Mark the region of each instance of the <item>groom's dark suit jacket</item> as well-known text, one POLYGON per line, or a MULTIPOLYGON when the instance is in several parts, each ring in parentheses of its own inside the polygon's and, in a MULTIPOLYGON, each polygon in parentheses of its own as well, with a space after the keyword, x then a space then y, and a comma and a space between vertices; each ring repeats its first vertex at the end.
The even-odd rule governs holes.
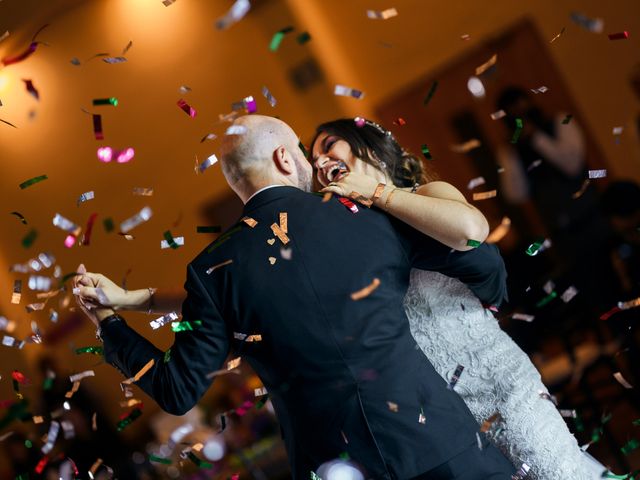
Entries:
POLYGON ((446 382, 438 375, 412 337, 403 307, 411 267, 433 270, 464 280, 485 303, 499 304, 505 296, 505 268, 496 248, 487 244, 468 252, 456 252, 376 210, 361 207, 355 215, 336 198, 322 203, 322 197, 290 187, 276 187, 260 192, 245 205, 244 214, 259 222, 254 229, 241 221, 189 263, 185 286, 188 296, 183 305, 183 321, 202 321, 194 331, 178 332, 168 357, 123 322, 110 322, 103 330, 106 360, 131 377, 153 357, 156 365, 138 381, 138 385, 170 413, 181 415, 193 407, 210 385, 207 374, 221 368, 231 348, 252 365, 267 389, 280 422, 295 478, 309 479, 310 471, 345 452, 365 468, 369 478, 407 479, 429 470, 473 445, 478 425, 459 396, 446 388, 446 382), (271 225, 279 222, 279 212, 287 212, 290 260, 281 256, 282 242, 272 234, 271 225), (368 297, 354 301, 350 294, 371 284, 376 277, 381 283, 368 297), (240 337, 259 334, 262 341, 247 341, 240 337), (207 273, 208 268, 229 260, 233 262, 207 273))

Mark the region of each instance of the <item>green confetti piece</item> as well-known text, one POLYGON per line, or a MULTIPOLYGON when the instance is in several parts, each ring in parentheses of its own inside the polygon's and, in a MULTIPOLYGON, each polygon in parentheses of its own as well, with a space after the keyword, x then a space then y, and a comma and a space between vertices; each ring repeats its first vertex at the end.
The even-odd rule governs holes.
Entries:
POLYGON ((301 45, 311 40, 311 36, 307 31, 303 32, 297 36, 297 43, 301 45))
POLYGON ((94 106, 103 105, 110 105, 117 106, 118 102, 117 98, 113 97, 109 97, 111 98, 94 99, 92 103, 93 103, 94 106))
POLYGON ((516 118, 515 120, 516 124, 516 128, 514 132, 511 140, 510 143, 515 144, 516 144, 520 136, 521 132, 523 128, 523 122, 521 118, 516 118))
POLYGON ((41 176, 37 176, 25 181, 19 185, 20 189, 25 189, 35 184, 45 180, 48 179, 47 175, 39 175, 41 176))
POLYGON ((187 455, 190 460, 199 468, 212 468, 213 465, 210 463, 200 459, 191 452, 190 451, 187 455))
POLYGON ((290 26, 282 29, 275 33, 270 42, 269 49, 273 52, 277 51, 283 39, 286 34, 294 30, 295 29, 290 26))
POLYGON ((551 301, 557 297, 557 293, 553 290, 549 295, 539 301, 536 305, 537 308, 540 308, 546 305, 551 302, 551 301))
POLYGON ((634 477, 630 475, 632 474, 626 474, 618 475, 611 473, 613 472, 606 471, 603 475, 602 479, 603 478, 615 479, 622 480, 631 479, 634 477))
POLYGON ((15 480, 29 480, 29 476, 28 473, 25 472, 18 475, 15 480))
POLYGON ((315 472, 311 471, 310 474, 310 479, 313 480, 322 480, 315 472))
POLYGON ((266 402, 268 399, 268 395, 265 395, 265 396, 261 398, 257 403, 256 401, 255 408, 258 410, 262 408, 266 403, 266 402))
POLYGON ((112 219, 113 218, 108 217, 103 220, 103 225, 106 232, 109 233, 113 231, 114 229, 114 223, 112 219))
POLYGON ((170 361, 171 355, 171 348, 169 348, 164 354, 164 355, 163 359, 164 363, 168 363, 170 361))
POLYGON ((466 245, 469 246, 476 248, 480 246, 483 243, 481 242, 476 240, 470 239, 468 239, 466 245))
POLYGON ((32 229, 24 236, 21 242, 23 247, 25 248, 29 248, 33 243, 37 237, 38 235, 36 230, 32 229))
POLYGON ((88 346, 86 347, 78 348, 74 351, 77 355, 85 353, 88 353, 96 355, 103 355, 104 351, 103 352, 103 347, 99 346, 88 346))
POLYGON ((220 233, 222 229, 220 225, 217 225, 213 226, 197 226, 196 230, 198 234, 199 233, 220 233))
POLYGON ((584 424, 579 414, 577 414, 575 418, 573 418, 574 423, 576 431, 577 432, 583 432, 585 429, 584 424))
POLYGON ((54 381, 54 379, 52 378, 45 378, 45 380, 43 382, 43 390, 49 390, 52 388, 54 381))
POLYGON ((166 240, 171 248, 174 249, 180 248, 178 247, 181 246, 177 244, 174 239, 170 231, 168 230, 166 231, 165 231, 163 235, 166 240))
POLYGON ((202 320, 195 320, 193 321, 187 321, 171 322, 172 332, 177 332, 192 331, 202 326, 202 320))
POLYGON ((350 460, 350 456, 349 456, 348 452, 341 452, 343 453, 339 454, 339 458, 344 461, 348 461, 350 460))
POLYGON ((538 252, 542 246, 544 242, 544 238, 536 241, 530 245, 527 249, 525 253, 530 256, 535 256, 538 252))
POLYGON ((570 123, 570 122, 573 117, 573 115, 569 114, 562 120, 562 124, 566 125, 570 123))
POLYGON ((25 447, 28 448, 32 448, 33 444, 32 443, 29 439, 26 439, 24 443, 25 447))
POLYGON ((421 146, 421 150, 423 154, 427 160, 432 160, 432 156, 428 147, 425 143, 421 146))
POLYGON ((139 408, 134 408, 125 418, 118 422, 117 427, 117 431, 121 431, 125 429, 129 425, 142 415, 142 410, 139 408))
POLYGON ((164 458, 151 454, 149 456, 149 461, 168 465, 172 463, 172 460, 168 458, 164 458))
POLYGON ((631 439, 621 448, 622 454, 627 455, 634 450, 639 447, 640 447, 640 442, 636 439, 631 439))
POLYGON ((438 85, 438 81, 434 81, 429 90, 423 102, 423 105, 426 106, 431 100, 434 95, 438 85))

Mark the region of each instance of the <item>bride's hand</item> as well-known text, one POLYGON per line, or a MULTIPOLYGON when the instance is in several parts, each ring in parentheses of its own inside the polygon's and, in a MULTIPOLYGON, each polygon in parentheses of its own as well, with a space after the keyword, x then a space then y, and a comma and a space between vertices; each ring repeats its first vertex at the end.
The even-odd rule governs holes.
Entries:
POLYGON ((380 182, 371 176, 355 172, 348 172, 339 177, 337 181, 329 183, 329 185, 321 190, 322 193, 330 192, 338 195, 352 198, 357 200, 362 198, 369 200, 373 197, 380 182))

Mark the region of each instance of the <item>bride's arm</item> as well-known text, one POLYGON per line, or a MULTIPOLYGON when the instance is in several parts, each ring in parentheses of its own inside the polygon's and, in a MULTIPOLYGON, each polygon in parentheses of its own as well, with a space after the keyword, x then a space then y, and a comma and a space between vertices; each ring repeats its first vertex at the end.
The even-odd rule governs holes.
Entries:
POLYGON ((429 236, 456 250, 463 251, 473 249, 468 243, 469 239, 481 242, 485 240, 489 232, 488 222, 482 213, 475 207, 467 202, 463 194, 452 185, 441 181, 434 181, 419 187, 415 193, 403 189, 387 186, 380 197, 374 200, 375 205, 424 234, 429 236))

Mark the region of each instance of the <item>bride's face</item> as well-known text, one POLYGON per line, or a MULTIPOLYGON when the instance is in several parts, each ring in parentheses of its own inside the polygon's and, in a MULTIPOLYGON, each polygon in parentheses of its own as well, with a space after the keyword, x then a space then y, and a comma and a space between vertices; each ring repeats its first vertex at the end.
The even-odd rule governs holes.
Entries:
POLYGON ((344 173, 351 172, 355 172, 374 177, 383 183, 386 179, 384 173, 369 163, 354 155, 348 142, 338 136, 322 132, 318 136, 315 142, 312 146, 312 151, 313 165, 318 182, 325 188, 329 183, 337 181, 344 173))

